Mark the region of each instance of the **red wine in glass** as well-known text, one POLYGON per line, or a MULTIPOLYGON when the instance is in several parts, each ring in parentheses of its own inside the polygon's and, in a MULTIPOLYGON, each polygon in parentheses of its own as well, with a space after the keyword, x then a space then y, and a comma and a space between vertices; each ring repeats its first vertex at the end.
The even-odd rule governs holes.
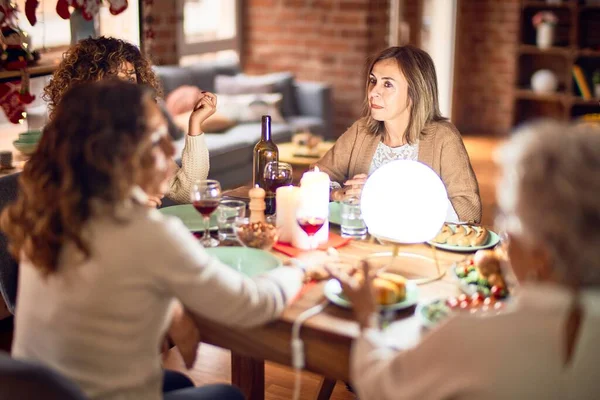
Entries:
POLYGON ((268 178, 264 179, 264 181, 265 189, 270 192, 275 193, 278 188, 284 186, 291 185, 292 181, 292 177, 290 176, 285 176, 281 177, 282 176, 275 178, 268 178))
POLYGON ((321 228, 325 222, 325 218, 320 218, 310 217, 308 218, 298 218, 297 222, 303 231, 307 233, 308 236, 314 236, 321 228))
POLYGON ((193 202, 193 205, 197 211, 203 215, 204 217, 208 217, 209 216, 217 209, 219 205, 219 201, 217 200, 199 200, 201 201, 197 201, 193 202))
POLYGON ((276 196, 275 196, 277 188, 284 186, 291 185, 292 181, 291 175, 288 177, 279 177, 275 179, 268 178, 264 179, 264 184, 267 194, 265 199, 266 205, 265 213, 268 215, 273 215, 276 211, 276 196))

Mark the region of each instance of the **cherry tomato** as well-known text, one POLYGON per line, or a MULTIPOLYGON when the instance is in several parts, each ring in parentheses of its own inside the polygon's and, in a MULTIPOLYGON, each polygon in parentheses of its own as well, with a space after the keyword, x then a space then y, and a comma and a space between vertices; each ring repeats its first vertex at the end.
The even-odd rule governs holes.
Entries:
POLYGON ((471 296, 471 300, 472 302, 479 301, 483 301, 484 297, 481 293, 477 292, 471 296))
POLYGON ((483 302, 479 299, 476 299, 471 301, 471 306, 472 308, 476 308, 480 306, 482 303, 483 302))
POLYGON ((469 298, 466 294, 462 294, 458 296, 458 301, 461 302, 469 302, 469 298))
POLYGON ((474 261, 473 259, 469 259, 467 262, 467 265, 472 265, 470 266, 474 265, 474 261))
POLYGON ((462 274, 466 275, 464 276, 468 275, 469 271, 468 267, 463 266, 462 269, 462 274))
POLYGON ((496 285, 494 285, 493 287, 492 285, 491 292, 492 296, 497 299, 501 299, 505 297, 505 291, 500 286, 496 285))
POLYGON ((447 306, 451 308, 452 309, 456 308, 459 304, 459 301, 454 297, 450 297, 452 298, 448 298, 446 301, 447 306))
POLYGON ((463 309, 468 309, 469 307, 469 303, 466 301, 461 301, 460 304, 460 308, 463 309))
POLYGON ((486 306, 492 305, 491 304, 495 301, 490 297, 483 299, 483 304, 486 306))

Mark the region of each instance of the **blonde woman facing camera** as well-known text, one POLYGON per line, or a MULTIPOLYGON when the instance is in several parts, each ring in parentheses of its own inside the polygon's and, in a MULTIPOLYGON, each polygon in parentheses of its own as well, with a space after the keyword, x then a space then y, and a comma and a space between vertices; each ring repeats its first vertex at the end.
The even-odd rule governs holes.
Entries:
POLYGON ((497 192, 501 215, 497 222, 508 234, 507 252, 513 272, 520 284, 514 291, 513 299, 505 312, 494 316, 480 317, 466 313, 456 315, 423 337, 417 346, 399 351, 387 348, 376 323, 376 308, 369 284, 359 285, 350 278, 340 277, 347 295, 355 306, 355 315, 361 327, 361 333, 353 345, 351 364, 352 381, 361 399, 597 399, 600 388, 597 366, 600 355, 600 205, 600 128, 567 126, 555 123, 543 123, 525 128, 516 134, 500 152, 499 160, 502 175, 497 192))
POLYGON ((336 142, 334 146, 316 165, 328 174, 333 181, 331 196, 333 200, 341 200, 349 196, 358 196, 367 176, 390 161, 399 160, 412 160, 419 161, 429 166, 439 175, 446 187, 449 199, 448 220, 480 222, 481 218, 481 204, 477 181, 459 132, 439 111, 437 80, 433 61, 427 53, 413 46, 390 47, 373 58, 367 70, 366 96, 363 117, 352 125, 336 142))

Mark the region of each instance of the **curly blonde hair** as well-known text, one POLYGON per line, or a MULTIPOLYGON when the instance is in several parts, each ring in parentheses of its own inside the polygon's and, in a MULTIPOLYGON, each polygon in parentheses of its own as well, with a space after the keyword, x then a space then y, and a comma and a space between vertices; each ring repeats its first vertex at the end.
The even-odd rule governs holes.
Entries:
POLYGON ((9 248, 14 258, 19 259, 23 256, 45 275, 56 271, 60 252, 65 243, 73 243, 87 259, 90 255, 90 249, 82 232, 84 225, 92 215, 94 202, 105 204, 110 213, 116 217, 117 205, 130 197, 132 187, 140 181, 152 163, 152 145, 147 120, 148 104, 153 104, 152 93, 147 87, 114 79, 77 85, 67 91, 55 111, 54 117, 45 128, 37 150, 26 164, 19 180, 20 193, 17 201, 6 208, 0 217, 0 226, 9 239, 9 248))
POLYGON ((150 61, 144 57, 138 48, 132 44, 119 39, 108 37, 84 39, 66 51, 60 64, 54 73, 49 84, 44 89, 43 99, 48 102, 50 117, 52 117, 55 109, 68 89, 72 86, 81 83, 97 81, 109 76, 115 76, 123 69, 123 64, 129 62, 134 66, 138 84, 144 84, 153 88, 157 97, 162 97, 162 89, 158 79, 151 67, 150 61))

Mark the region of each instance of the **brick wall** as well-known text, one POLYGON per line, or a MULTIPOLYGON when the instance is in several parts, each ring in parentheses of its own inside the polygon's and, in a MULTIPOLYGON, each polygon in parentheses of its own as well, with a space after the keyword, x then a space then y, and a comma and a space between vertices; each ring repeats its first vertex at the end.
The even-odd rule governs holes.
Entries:
POLYGON ((516 70, 516 52, 519 41, 518 34, 519 29, 520 1, 516 0, 459 0, 456 52, 455 81, 453 103, 453 121, 462 133, 480 133, 502 135, 507 133, 512 128, 513 92, 516 70))
POLYGON ((364 67, 367 56, 386 47, 388 0, 247 0, 244 11, 243 46, 244 50, 243 59, 245 72, 251 74, 260 74, 277 71, 292 71, 298 80, 310 80, 327 82, 333 85, 335 133, 339 135, 354 121, 360 116, 365 86, 364 67))
MULTIPOLYGON (((334 92, 335 133, 339 134, 359 117, 364 96, 364 69, 366 58, 386 46, 388 0, 245 0, 243 20, 244 70, 250 74, 261 74, 276 71, 292 71, 298 79, 324 81, 332 84, 334 92)), ((463 133, 479 133, 504 134, 511 129, 513 104, 512 95, 516 71, 516 52, 520 7, 520 0, 459 0, 453 114, 453 121, 463 133)), ((169 1, 154 0, 152 11, 152 26, 156 37, 147 51, 157 64, 177 64, 175 21, 179 19, 169 1)), ((422 0, 405 0, 404 11, 406 20, 410 27, 410 42, 418 46, 422 0)))

